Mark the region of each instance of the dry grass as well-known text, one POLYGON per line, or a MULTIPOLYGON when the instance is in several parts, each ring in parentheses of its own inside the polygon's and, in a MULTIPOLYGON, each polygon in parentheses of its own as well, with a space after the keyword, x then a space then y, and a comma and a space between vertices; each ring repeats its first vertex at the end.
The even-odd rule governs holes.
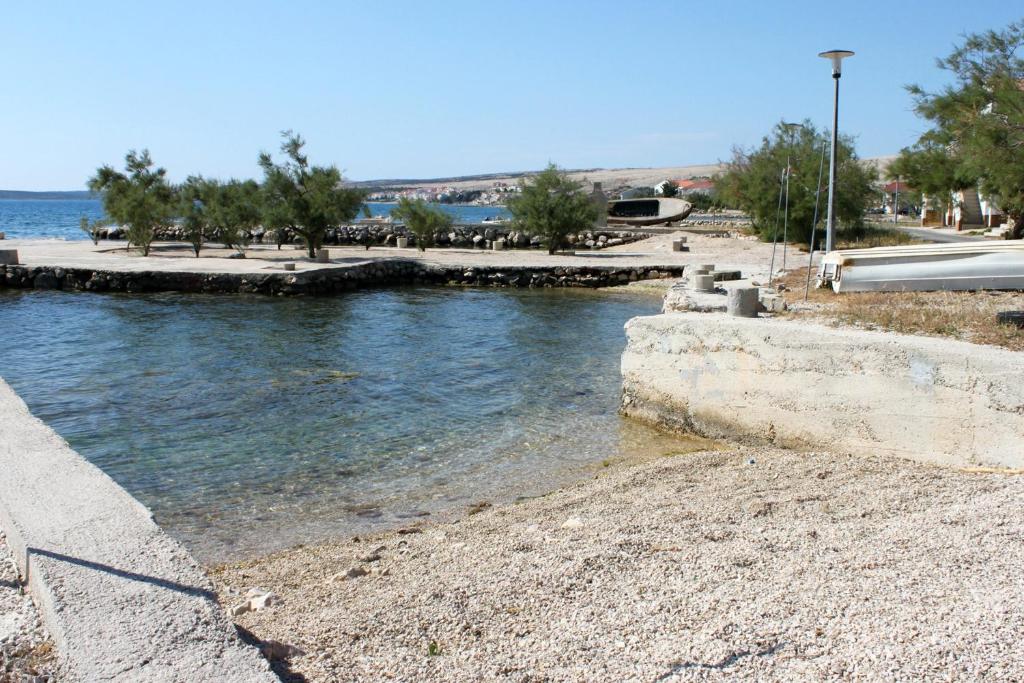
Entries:
MULTIPOLYGON (((995 315, 1000 311, 1024 310, 1024 294, 1017 292, 871 292, 836 294, 830 289, 815 289, 813 272, 808 301, 819 305, 810 310, 791 311, 787 315, 794 317, 815 317, 835 324, 913 334, 953 338, 974 343, 993 345, 1017 351, 1024 351, 1024 330, 998 323, 995 315)), ((789 304, 803 302, 807 272, 805 268, 792 271, 782 280, 787 290, 783 293, 789 304)))

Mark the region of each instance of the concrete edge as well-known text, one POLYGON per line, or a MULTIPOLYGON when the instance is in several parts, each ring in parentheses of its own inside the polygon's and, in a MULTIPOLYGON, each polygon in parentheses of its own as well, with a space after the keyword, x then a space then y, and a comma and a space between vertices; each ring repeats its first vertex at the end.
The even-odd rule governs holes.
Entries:
POLYGON ((940 466, 1019 468, 1024 461, 1020 444, 1024 436, 1024 353, 952 339, 836 327, 805 321, 770 318, 753 319, 692 312, 680 312, 633 318, 626 323, 627 344, 621 359, 622 389, 620 413, 667 429, 752 444, 770 444, 799 450, 820 448, 843 453, 873 452, 940 466))
POLYGON ((24 402, 0 377, 0 497, 0 521, 24 581, 57 648, 61 680, 174 681, 208 680, 269 683, 279 680, 255 647, 244 644, 216 599, 210 579, 186 550, 156 526, 150 511, 101 470, 81 457, 55 432, 32 414, 24 402))

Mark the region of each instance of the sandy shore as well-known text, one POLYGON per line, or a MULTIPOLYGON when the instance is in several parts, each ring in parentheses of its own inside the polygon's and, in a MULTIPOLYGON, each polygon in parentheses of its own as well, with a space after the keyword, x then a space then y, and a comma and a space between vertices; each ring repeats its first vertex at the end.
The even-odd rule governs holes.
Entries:
POLYGON ((330 544, 305 547, 214 571, 226 604, 254 586, 274 591, 282 603, 238 618, 238 624, 274 646, 280 668, 316 681, 420 680, 601 681, 859 679, 1020 680, 1024 675, 1018 640, 1024 628, 1024 507, 1024 480, 1019 476, 973 473, 887 460, 749 447, 659 459, 645 464, 607 468, 596 478, 524 503, 482 510, 456 521, 330 544))

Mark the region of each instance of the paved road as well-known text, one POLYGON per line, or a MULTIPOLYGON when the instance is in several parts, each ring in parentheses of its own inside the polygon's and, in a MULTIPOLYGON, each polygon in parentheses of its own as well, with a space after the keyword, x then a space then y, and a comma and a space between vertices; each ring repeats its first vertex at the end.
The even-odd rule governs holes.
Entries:
POLYGON ((984 237, 942 232, 937 230, 905 227, 900 226, 898 229, 916 238, 931 242, 944 243, 984 241, 984 237))

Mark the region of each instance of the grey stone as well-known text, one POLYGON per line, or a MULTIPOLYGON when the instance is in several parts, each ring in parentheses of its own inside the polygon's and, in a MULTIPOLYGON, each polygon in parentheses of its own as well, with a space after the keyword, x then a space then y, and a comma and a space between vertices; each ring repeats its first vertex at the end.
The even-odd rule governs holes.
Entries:
POLYGON ((703 274, 699 275, 695 275, 692 279, 693 289, 704 292, 713 291, 715 287, 714 282, 714 277, 709 274, 703 274))
POLYGON ((729 290, 727 297, 727 308, 728 314, 732 316, 752 318, 757 317, 759 302, 758 296, 759 288, 755 287, 735 287, 729 290))
POLYGON ((18 252, 16 249, 5 249, 0 251, 0 265, 17 265, 19 261, 18 252))

